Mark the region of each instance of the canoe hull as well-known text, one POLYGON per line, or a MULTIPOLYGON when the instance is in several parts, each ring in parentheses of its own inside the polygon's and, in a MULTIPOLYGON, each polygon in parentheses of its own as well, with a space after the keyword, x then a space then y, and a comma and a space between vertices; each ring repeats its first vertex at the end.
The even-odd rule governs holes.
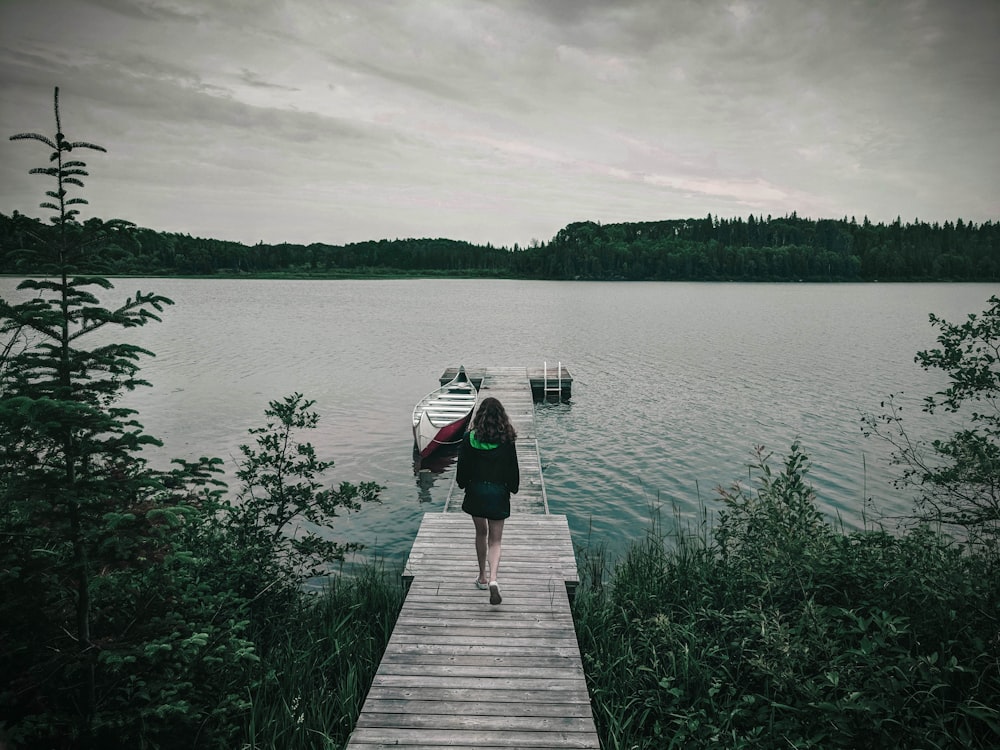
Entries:
POLYGON ((415 429, 415 439, 420 458, 425 458, 443 445, 458 443, 464 434, 465 429, 471 415, 467 416, 441 428, 433 426, 426 418, 422 418, 421 422, 415 429))

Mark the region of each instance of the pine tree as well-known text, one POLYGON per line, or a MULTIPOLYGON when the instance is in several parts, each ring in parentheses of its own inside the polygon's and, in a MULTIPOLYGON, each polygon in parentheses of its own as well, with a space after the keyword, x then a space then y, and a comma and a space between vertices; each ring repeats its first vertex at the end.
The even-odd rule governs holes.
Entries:
MULTIPOLYGON (((176 597, 181 576, 166 570, 178 551, 170 542, 168 531, 182 526, 193 513, 192 494, 200 465, 183 466, 172 472, 153 472, 139 454, 144 447, 161 444, 135 420, 135 412, 121 405, 122 395, 147 383, 138 377, 140 359, 152 353, 130 343, 107 343, 107 328, 130 329, 154 321, 171 300, 153 293, 137 292, 116 308, 103 307, 96 293, 113 288, 106 278, 73 275, 86 256, 129 227, 129 222, 90 220, 84 226, 76 220, 83 198, 70 195, 82 187, 87 165, 74 155, 83 150, 106 151, 101 145, 68 139, 63 132, 57 87, 54 98, 56 134, 20 133, 11 140, 36 140, 50 149, 49 166, 30 170, 55 181, 41 207, 52 210, 51 225, 31 234, 32 246, 20 251, 48 276, 24 281, 18 287, 34 296, 21 304, 0 299, 0 585, 0 619, 5 624, 0 669, 8 685, 0 689, 1 728, 15 745, 51 747, 58 737, 63 746, 98 746, 117 734, 127 736, 120 711, 156 676, 150 644, 163 634, 151 632, 137 610, 169 619, 159 599, 176 597)), ((199 612, 193 611, 162 626, 184 633, 199 612)), ((148 703, 169 712, 171 701, 156 695, 148 703)))

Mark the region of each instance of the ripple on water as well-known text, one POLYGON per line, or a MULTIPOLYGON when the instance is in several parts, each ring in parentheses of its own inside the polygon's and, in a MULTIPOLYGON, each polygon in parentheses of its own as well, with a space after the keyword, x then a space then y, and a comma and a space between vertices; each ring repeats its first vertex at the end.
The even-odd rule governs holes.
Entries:
MULTIPOLYGON (((424 511, 442 509, 455 470, 447 461, 436 471, 414 473, 409 417, 415 402, 434 387, 445 366, 536 366, 561 360, 575 377, 572 404, 537 406, 538 440, 551 511, 567 515, 576 540, 596 539, 618 552, 644 533, 657 503, 683 519, 698 519, 701 506, 715 507, 715 487, 746 479, 754 445, 763 444, 781 461, 797 438, 812 462, 811 477, 821 510, 856 527, 867 496, 891 514, 906 508, 910 501, 892 489, 887 446, 861 437, 859 411, 874 411, 887 395, 904 391, 917 400, 907 414, 919 415, 919 396, 936 390, 941 382, 912 363, 915 352, 935 344, 926 316, 932 311, 953 322, 982 309, 993 290, 989 285, 826 285, 567 283, 447 280, 278 282, 157 280, 129 280, 121 290, 152 289, 176 300, 160 323, 127 332, 126 339, 157 352, 141 372, 154 386, 127 397, 149 432, 165 441, 155 460, 219 455, 232 467, 249 428, 261 425, 267 402, 297 391, 316 401, 322 427, 308 437, 322 456, 335 459, 332 481, 375 481, 385 486, 382 503, 336 519, 335 536, 363 542, 396 564, 404 560, 424 511), (443 306, 463 313, 447 318, 431 313, 443 306)), ((0 279, 0 292, 10 299, 17 279, 0 279)))

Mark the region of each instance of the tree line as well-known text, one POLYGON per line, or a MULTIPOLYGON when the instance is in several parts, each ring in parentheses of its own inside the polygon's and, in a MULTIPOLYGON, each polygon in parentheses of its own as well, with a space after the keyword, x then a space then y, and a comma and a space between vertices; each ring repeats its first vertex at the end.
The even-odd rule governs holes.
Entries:
MULTIPOLYGON (((859 224, 854 218, 809 220, 793 214, 784 217, 706 218, 603 224, 589 221, 569 223, 549 241, 507 247, 438 238, 385 239, 345 244, 246 244, 136 227, 126 228, 92 245, 77 272, 116 275, 252 276, 285 274, 322 277, 403 274, 430 274, 566 280, 791 281, 1000 281, 1000 224, 990 221, 980 224, 965 221, 872 223, 866 216, 859 224)), ((40 272, 27 250, 46 242, 55 228, 16 211, 11 216, 0 214, 0 273, 25 274, 40 272)), ((98 218, 62 227, 86 236, 88 231, 106 224, 98 218)))

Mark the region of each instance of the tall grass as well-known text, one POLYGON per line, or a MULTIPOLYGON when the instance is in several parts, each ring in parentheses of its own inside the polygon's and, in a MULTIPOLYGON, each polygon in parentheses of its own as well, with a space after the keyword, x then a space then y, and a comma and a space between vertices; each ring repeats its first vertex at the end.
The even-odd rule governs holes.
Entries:
POLYGON ((401 577, 387 574, 379 563, 365 564, 354 576, 339 575, 331 580, 327 588, 311 597, 285 618, 285 628, 276 629, 270 641, 261 645, 261 670, 249 691, 251 708, 247 723, 243 750, 280 748, 289 750, 343 747, 355 723, 394 626, 404 595, 401 577))
POLYGON ((827 524, 816 510, 805 457, 795 445, 780 471, 774 472, 763 454, 756 468, 758 487, 754 492, 740 486, 721 492, 722 505, 712 531, 704 521, 695 529, 680 524, 668 535, 655 517, 648 534, 619 561, 607 581, 590 578, 602 565, 590 564, 583 553, 581 586, 574 601, 574 614, 598 728, 605 748, 992 748, 1000 746, 1000 579, 995 554, 961 547, 940 534, 921 527, 896 536, 880 530, 846 533, 827 524))

